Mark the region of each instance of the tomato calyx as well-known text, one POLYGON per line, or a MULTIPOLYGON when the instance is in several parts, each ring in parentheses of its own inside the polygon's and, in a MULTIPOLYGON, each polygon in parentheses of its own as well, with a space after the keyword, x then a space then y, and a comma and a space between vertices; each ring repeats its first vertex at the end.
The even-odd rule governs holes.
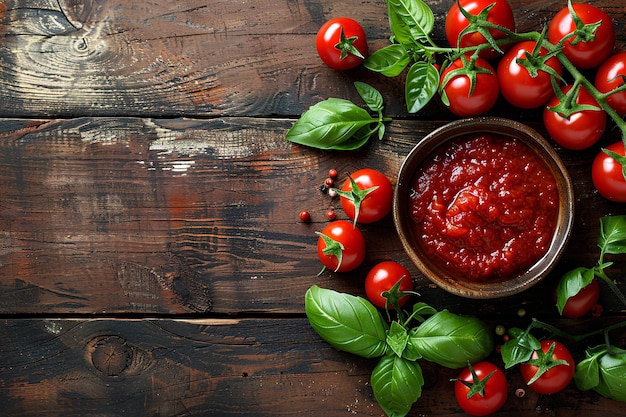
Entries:
POLYGON ((585 24, 576 13, 572 5, 571 1, 568 1, 568 8, 571 16, 576 28, 571 34, 564 37, 559 43, 561 45, 567 41, 569 41, 570 45, 575 45, 581 42, 589 42, 595 40, 598 29, 602 25, 602 20, 592 23, 585 24))
POLYGON ((419 296, 420 294, 414 291, 406 291, 400 290, 401 285, 403 280, 406 276, 402 276, 388 291, 383 291, 381 295, 386 299, 385 304, 385 309, 387 313, 388 319, 390 315, 389 312, 390 307, 397 312, 399 321, 403 321, 404 317, 401 307, 400 299, 409 295, 415 295, 419 296))
POLYGON ((529 359, 526 363, 530 365, 536 366, 538 368, 535 374, 526 384, 530 385, 538 379, 546 372, 551 369, 559 365, 570 366, 570 365, 566 360, 556 359, 553 357, 554 351, 556 347, 556 342, 552 342, 548 350, 545 352, 541 349, 535 350, 537 357, 536 359, 529 359))
POLYGON ((366 59, 363 55, 353 44, 358 40, 358 36, 345 37, 344 28, 342 24, 340 31, 340 41, 333 46, 340 51, 340 60, 344 59, 350 54, 354 55, 362 59, 366 59))
POLYGON ((601 107, 589 104, 581 104, 577 101, 580 92, 581 86, 579 83, 575 83, 572 87, 565 92, 557 86, 552 78, 555 95, 559 98, 559 103, 555 106, 549 106, 548 109, 559 114, 561 117, 569 119, 573 114, 585 111, 602 111, 601 107))
POLYGON ((516 63, 526 69, 532 78, 536 78, 541 70, 542 71, 550 75, 552 80, 557 80, 564 82, 563 76, 552 67, 553 66, 548 65, 548 61, 554 57, 558 57, 561 51, 557 48, 547 53, 542 53, 543 43, 545 39, 543 34, 542 34, 531 53, 526 51, 523 59, 516 59, 516 63))
MULTIPOLYGON (((320 232, 316 232, 317 235, 322 238, 326 246, 323 250, 324 255, 335 256, 337 259, 337 266, 334 272, 337 272, 341 266, 343 257, 343 252, 345 248, 343 244, 320 232)), ((326 267, 324 266, 318 274, 318 276, 325 271, 326 267)))
POLYGON ((444 88, 453 78, 460 76, 468 76, 470 88, 468 96, 472 95, 474 91, 476 83, 476 78, 479 73, 486 74, 492 74, 492 72, 487 68, 482 67, 476 64, 476 60, 478 57, 476 52, 469 58, 465 55, 462 54, 460 58, 463 64, 462 68, 457 68, 447 73, 443 78, 439 87, 443 103, 449 106, 449 100, 446 95, 444 88))
POLYGON ((358 185, 354 180, 351 175, 347 174, 350 181, 351 187, 350 191, 344 191, 340 189, 332 188, 338 195, 347 199, 353 202, 355 211, 354 216, 353 222, 353 226, 356 227, 359 215, 360 209, 361 204, 368 194, 378 189, 380 186, 375 186, 365 189, 361 189, 358 185))
MULTIPOLYGON (((457 45, 461 45, 461 39, 466 35, 477 32, 484 37, 490 47, 501 54, 505 53, 498 44, 491 31, 498 31, 508 36, 513 35, 513 32, 506 28, 488 21, 489 12, 496 6, 495 2, 482 9, 477 15, 474 15, 469 12, 459 4, 459 10, 467 20, 469 22, 467 27, 460 32, 457 41, 457 45)), ((477 52, 486 48, 481 45, 477 50, 477 52)))
POLYGON ((470 370, 472 377, 472 382, 469 382, 463 379, 458 378, 454 378, 449 381, 454 382, 459 382, 466 386, 469 390, 467 393, 467 400, 478 394, 482 397, 485 397, 485 387, 490 378, 498 371, 495 369, 483 378, 481 379, 477 374, 470 362, 468 362, 468 369, 470 370))

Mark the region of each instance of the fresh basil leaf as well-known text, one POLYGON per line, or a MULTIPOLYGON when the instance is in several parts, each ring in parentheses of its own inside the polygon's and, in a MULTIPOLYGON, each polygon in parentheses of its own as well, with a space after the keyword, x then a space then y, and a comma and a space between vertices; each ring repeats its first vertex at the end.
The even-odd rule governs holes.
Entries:
POLYGON ((384 355, 374 369, 371 375, 370 381, 374 395, 379 405, 388 416, 395 416, 399 417, 406 416, 415 402, 420 398, 424 381, 422 371, 419 362, 409 361, 395 355, 384 355))
POLYGON ((437 310, 429 305, 423 302, 418 302, 413 305, 413 311, 411 317, 415 319, 422 324, 426 320, 426 316, 431 316, 437 313, 437 310))
POLYGON ((428 5, 422 0, 387 0, 388 15, 390 28, 393 33, 395 40, 401 44, 411 46, 417 44, 418 41, 427 41, 434 28, 435 19, 432 11, 428 5))
POLYGON ((619 215, 617 216, 605 216, 600 219, 600 234, 598 240, 598 245, 604 253, 615 254, 622 254, 626 253, 626 215, 619 215))
POLYGON ((562 314, 565 305, 570 297, 574 297, 576 295, 584 288, 592 282, 595 277, 594 271, 595 270, 583 267, 579 267, 565 273, 561 278, 557 286, 556 292, 557 296, 557 307, 559 314, 562 314))
POLYGON ((355 149, 363 144, 362 137, 354 142, 352 138, 359 130, 379 120, 372 118, 367 111, 348 100, 333 98, 329 98, 310 107, 294 124, 286 134, 286 139, 294 143, 325 150, 338 149, 355 149))
POLYGON ((494 342, 492 334, 484 322, 474 317, 457 315, 446 310, 442 310, 427 319, 410 333, 411 343, 417 348, 424 359, 436 363, 445 367, 457 369, 467 366, 467 362, 475 363, 487 357, 494 348, 494 342))
POLYGON ((605 349, 602 349, 598 352, 592 353, 591 349, 587 349, 586 354, 586 358, 577 364, 575 369, 574 380, 578 388, 583 391, 595 388, 600 382, 600 378, 598 360, 605 352, 605 349))
POLYGON ((419 61, 412 65, 407 74, 405 85, 405 97, 407 108, 409 113, 415 113, 422 109, 432 98, 437 92, 439 84, 439 74, 436 68, 430 63, 419 61))
POLYGON ((305 312, 312 327, 324 340, 337 349, 368 358, 382 356, 386 350, 387 324, 378 310, 368 301, 362 298, 328 289, 324 289, 314 285, 308 289, 305 295, 305 312))
POLYGON ((389 331, 387 335, 387 344, 396 355, 400 357, 402 356, 405 349, 409 338, 406 328, 396 321, 393 321, 390 327, 389 331))
POLYGON ((382 112, 383 108, 383 98, 380 92, 370 85, 364 82, 356 81, 354 85, 358 92, 360 96, 369 108, 374 112, 382 112))
POLYGON ((376 51, 366 58, 363 63, 366 68, 372 71, 380 73, 387 77, 394 77, 399 75, 407 66, 410 62, 411 58, 404 46, 400 44, 391 44, 391 45, 376 51))
POLYGON ((600 345, 586 350, 586 358, 577 364, 574 379, 576 384, 579 389, 584 390, 592 389, 605 397, 619 401, 626 402, 626 351, 613 347, 610 353, 605 345, 600 345))
POLYGON ((509 331, 510 339, 501 346, 501 355, 506 369, 510 368, 517 364, 523 363, 527 361, 531 358, 533 351, 541 349, 541 344, 533 335, 518 328, 511 328, 509 331))

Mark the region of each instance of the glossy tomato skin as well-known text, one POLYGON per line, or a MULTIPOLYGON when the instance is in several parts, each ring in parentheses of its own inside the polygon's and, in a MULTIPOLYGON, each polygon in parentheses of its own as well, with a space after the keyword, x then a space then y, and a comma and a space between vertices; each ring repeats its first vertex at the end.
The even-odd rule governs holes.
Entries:
POLYGON ((341 60, 341 50, 335 46, 341 41, 341 32, 342 28, 346 38, 356 37, 352 45, 361 53, 363 57, 366 57, 368 52, 368 46, 365 32, 360 24, 356 21, 350 18, 344 17, 338 17, 328 20, 319 30, 316 37, 316 47, 318 54, 324 63, 331 68, 338 70, 346 70, 354 68, 361 64, 363 59, 356 55, 349 53, 341 60))
MULTIPOLYGON (((500 91, 503 97, 510 103, 519 108, 526 109, 536 108, 545 105, 554 95, 551 80, 551 75, 544 71, 538 71, 537 76, 533 78, 529 73, 527 69, 518 63, 517 59, 526 59, 525 55, 527 51, 530 55, 536 47, 536 42, 532 41, 522 41, 512 46, 510 50, 506 52, 498 64, 497 71, 497 75, 500 91)), ((563 71, 561 63, 555 56, 547 60, 545 64, 553 69, 557 74, 562 75, 563 71)), ((542 56, 547 54, 547 50, 542 47, 539 53, 542 56)))
MULTIPOLYGON (((399 290, 405 292, 413 291, 413 282, 409 271, 402 265, 393 261, 383 261, 374 266, 369 272, 365 280, 365 289, 367 297, 374 305, 380 308, 385 308, 386 299, 382 294, 386 291, 390 290, 398 281, 402 280, 399 290)), ((400 297, 398 301, 400 307, 406 304, 411 295, 400 297)), ((387 308, 393 308, 390 304, 387 308)))
POLYGON ((478 393, 467 399, 469 388, 460 381, 465 381, 471 384, 473 381, 473 377, 469 368, 465 368, 459 375, 454 385, 455 396, 458 403, 465 412, 473 416, 484 416, 496 412, 505 404, 508 394, 508 386, 506 378, 502 370, 495 365, 486 361, 471 365, 479 379, 482 380, 492 372, 494 373, 487 382, 484 389, 484 397, 478 393))
MULTIPOLYGON (((460 45, 458 41, 460 33, 468 26, 469 22, 459 9, 459 2, 463 9, 473 15, 477 15, 487 7, 495 2, 495 6, 490 11, 487 17, 487 21, 515 32, 515 24, 514 15, 510 5, 506 0, 460 0, 460 2, 455 1, 449 10, 446 16, 445 25, 446 38, 451 46, 464 48, 483 44, 487 42, 484 36, 477 32, 465 34, 461 39, 460 45)), ((481 52, 480 56, 484 59, 490 60, 497 57, 501 54, 492 48, 488 48, 481 52)), ((494 39, 501 39, 506 37, 506 33, 493 29, 489 30, 494 39)), ((506 46, 499 46, 504 50, 506 46)))
MULTIPOLYGON (((541 344, 541 349, 544 353, 549 351, 553 342, 556 345, 552 356, 554 360, 565 360, 569 365, 561 364, 557 365, 543 373, 539 378, 529 385, 532 390, 541 394, 553 394, 561 391, 569 384, 573 377, 575 370, 575 362, 570 352, 562 343, 552 340, 544 340, 540 342, 541 344)), ((520 364, 520 372, 522 377, 526 383, 531 380, 538 370, 537 366, 526 363, 520 364)), ((539 355, 535 351, 530 359, 537 359, 539 355)))
MULTIPOLYGON (((614 90, 625 83, 622 77, 626 76, 626 52, 620 52, 611 56, 604 62, 600 66, 597 71, 594 83, 595 87, 602 93, 607 93, 614 90)), ((609 105, 622 117, 626 116, 626 92, 619 92, 608 96, 606 100, 609 105)))
MULTIPOLYGON (((578 93, 576 103, 583 105, 591 105, 599 108, 596 110, 585 110, 573 113, 567 118, 554 111, 549 110, 548 107, 554 107, 560 103, 560 99, 556 96, 551 99, 543 112, 543 122, 548 132, 554 141, 564 148, 572 150, 580 150, 588 148, 595 144, 604 133, 606 126, 606 112, 602 110, 596 100, 585 88, 581 87, 578 93)), ((566 86, 561 89, 564 94, 571 90, 571 86, 566 86)))
POLYGON ((364 261, 366 254, 366 244, 363 236, 359 229, 355 227, 351 222, 344 220, 336 220, 329 224, 322 230, 322 234, 329 237, 343 245, 341 264, 337 256, 325 254, 324 250, 327 246, 322 237, 320 236, 317 243, 318 258, 325 267, 336 272, 347 272, 355 269, 364 261))
MULTIPOLYGON (((360 190, 366 190, 375 187, 379 188, 369 193, 362 201, 359 208, 357 219, 358 223, 372 223, 382 219, 390 212, 393 202, 393 187, 389 179, 382 173, 376 170, 369 168, 363 168, 355 172, 350 175, 360 190)), ((354 202, 348 198, 341 196, 340 200, 343 210, 350 219, 354 220, 357 213, 354 202)), ((341 190, 345 192, 352 192, 352 183, 348 177, 342 186, 341 190)))
POLYGON ((564 306, 562 316, 570 318, 579 318, 584 316, 591 311, 598 301, 600 292, 600 287, 596 278, 573 297, 569 298, 564 306))
MULTIPOLYGON (((602 23, 597 30, 595 39, 587 42, 579 42, 574 45, 570 44, 572 39, 565 40, 563 47, 563 51, 566 57, 579 69, 588 69, 597 67, 608 58, 612 51, 615 43, 615 29, 610 17, 605 12, 598 8, 589 4, 581 4, 573 4, 574 11, 583 23, 588 24, 595 23, 601 20, 602 23)), ((565 37, 576 29, 576 25, 570 13, 568 7, 563 7, 553 18, 548 27, 548 38, 549 42, 556 45, 565 37)))
MULTIPOLYGON (((626 202, 626 181, 623 174, 621 165, 613 158, 601 150, 592 163, 592 180, 595 187, 600 194, 609 200, 620 203, 626 202)), ((608 146, 607 149, 623 156, 625 154, 623 142, 620 141, 608 146)))
MULTIPOLYGON (((468 117, 480 115, 489 111, 495 104, 499 96, 499 88, 495 71, 491 65, 485 60, 479 57, 476 61, 476 66, 487 69, 491 73, 480 73, 476 74, 474 90, 470 96, 471 86, 470 78, 465 75, 458 75, 450 79, 443 87, 443 89, 449 101, 449 110, 456 115, 460 117, 468 117)), ((463 60, 459 58, 450 64, 444 71, 441 77, 441 81, 444 82, 448 73, 456 69, 464 67, 463 60)))

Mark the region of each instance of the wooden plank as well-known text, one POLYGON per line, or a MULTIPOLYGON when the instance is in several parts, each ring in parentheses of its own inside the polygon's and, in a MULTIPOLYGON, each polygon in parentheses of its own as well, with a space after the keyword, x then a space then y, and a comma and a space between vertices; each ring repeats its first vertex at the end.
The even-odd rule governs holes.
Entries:
MULTIPOLYGON (((186 416, 190 415, 251 416, 339 416, 349 414, 372 416, 384 415, 376 403, 369 384, 369 377, 376 362, 332 349, 315 334, 304 319, 132 320, 111 320, 5 319, 0 322, 0 402, 5 416, 17 417, 36 416, 186 416)), ((508 402, 497 415, 535 416, 544 413, 562 416, 578 416, 586 413, 595 417, 613 417, 620 413, 620 403, 602 398, 593 392, 581 393, 573 385, 553 396, 540 396, 527 389, 524 398, 517 398, 513 392, 524 385, 515 368, 505 371, 510 382, 508 402)), ((456 372, 422 361, 426 384, 422 396, 409 415, 449 416, 462 414, 454 399, 450 378, 456 377, 456 372)))
MULTIPOLYGON (((326 273, 316 276, 322 267, 317 259, 315 231, 320 231, 327 222, 324 213, 328 207, 336 207, 339 218, 346 218, 338 202, 318 191, 331 167, 343 174, 367 166, 379 169, 394 181, 404 156, 421 137, 444 122, 393 121, 384 140, 373 140, 363 151, 344 153, 318 151, 290 144, 283 137, 292 121, 279 119, 225 118, 208 120, 119 118, 82 118, 66 120, 4 120, 0 122, 0 231, 0 312, 21 314, 112 313, 162 314, 204 312, 229 313, 252 312, 302 313, 302 296, 309 285, 316 284, 362 295, 362 280, 367 270, 380 260, 394 259, 411 267, 418 289, 427 302, 452 309, 464 309, 464 300, 434 288, 412 267, 402 249, 390 216, 381 222, 360 227, 369 243, 366 262, 351 274, 326 273), (313 222, 305 225, 298 220, 299 210, 311 210, 313 222)), ((598 220, 602 215, 623 213, 623 208, 596 196, 588 172, 592 154, 560 151, 576 183, 577 203, 576 230, 562 262, 552 278, 530 291, 506 301, 481 302, 477 309, 486 314, 513 315, 523 305, 534 314, 553 313, 549 289, 560 273, 576 266, 591 266, 595 263, 598 220)), ((608 293, 604 304, 608 312, 622 309, 608 293)), ((604 140, 616 140, 616 131, 604 140)))

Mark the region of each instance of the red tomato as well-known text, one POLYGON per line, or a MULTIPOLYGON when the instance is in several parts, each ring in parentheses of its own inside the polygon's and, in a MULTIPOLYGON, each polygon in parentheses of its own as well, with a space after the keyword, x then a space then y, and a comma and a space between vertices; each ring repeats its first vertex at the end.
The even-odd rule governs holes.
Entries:
POLYGON ((361 64, 368 52, 368 46, 365 32, 359 23, 352 19, 344 17, 329 19, 319 30, 316 37, 316 48, 319 55, 323 62, 331 68, 338 70, 345 70, 353 68, 361 64))
POLYGON ((545 357, 547 361, 556 361, 563 360, 568 364, 558 364, 545 371, 535 381, 530 383, 529 387, 534 391, 541 394, 553 394, 562 390, 569 384, 573 377, 575 370, 575 362, 570 352, 562 343, 552 340, 543 340, 541 343, 541 355, 536 350, 529 361, 520 365, 520 372, 527 385, 531 380, 536 375, 540 368, 534 361, 541 361, 540 356, 545 357), (554 347, 551 357, 546 357, 553 345, 554 347))
MULTIPOLYGON (((626 202, 626 180, 624 176, 623 166, 616 160, 601 150, 594 160, 592 166, 592 180, 595 187, 601 195, 609 200, 616 202, 626 202)), ((623 142, 616 142, 606 148, 622 156, 626 155, 623 142)))
POLYGON ((447 81, 448 74, 458 69, 464 68, 465 62, 460 58, 450 64, 443 72, 441 78, 441 82, 443 86, 443 91, 449 102, 448 106, 451 112, 460 117, 468 117, 483 114, 489 111, 495 104, 499 95, 499 89, 495 71, 489 63, 481 58, 476 59, 475 66, 481 69, 485 69, 489 72, 480 72, 476 73, 474 82, 473 91, 471 90, 472 84, 470 77, 464 74, 455 75, 447 81))
POLYGON ((455 394, 457 401, 463 410, 467 413, 474 416, 484 416, 495 412, 501 408, 506 401, 508 394, 508 386, 506 378, 502 370, 495 365, 489 362, 484 361, 472 365, 475 375, 472 374, 472 369, 468 367, 463 370, 455 381, 454 388, 455 394), (477 386, 474 390, 480 391, 472 394, 469 398, 471 388, 466 383, 470 385, 479 384, 484 384, 484 386, 477 386), (484 382, 490 374, 492 375, 484 382))
MULTIPOLYGON (((531 76, 526 68, 518 63, 518 60, 526 60, 526 51, 531 55, 537 44, 535 41, 523 41, 513 46, 503 57, 500 61, 497 68, 497 75, 500 91, 505 99, 510 103, 519 108, 527 109, 536 108, 545 105, 550 98, 554 96, 551 80, 551 75, 543 70, 538 70, 535 77, 531 76)), ((550 57, 545 64, 552 68, 557 74, 562 75, 563 70, 560 61, 555 57, 550 57)), ((539 52, 540 57, 547 55, 547 50, 542 47, 539 52)))
MULTIPOLYGON (((602 93, 607 93, 614 90, 623 84, 626 76, 626 52, 619 52, 609 58, 598 68, 594 83, 596 88, 602 93)), ((609 95, 606 100, 608 104, 623 118, 626 114, 626 92, 620 92, 609 95)))
POLYGON ((564 306, 562 315, 569 318, 579 318, 584 316, 591 311, 598 301, 600 293, 600 287, 597 279, 595 279, 574 296, 569 298, 564 306))
POLYGON ((390 212, 393 201, 393 186, 387 177, 380 172, 369 168, 365 168, 356 171, 345 181, 340 191, 340 201, 343 209, 347 216, 355 222, 364 223, 371 223, 380 220, 390 212), (352 181, 356 184, 356 188, 353 188, 352 181))
MULTIPOLYGON (((384 308, 387 300, 383 293, 390 290, 398 281, 402 280, 399 290, 403 292, 408 292, 413 290, 413 282, 409 271, 402 265, 393 261, 383 261, 374 266, 369 272, 365 279, 365 289, 367 297, 374 305, 380 308, 384 308)), ((409 300, 410 296, 409 294, 398 299, 399 306, 402 307, 409 300)), ((390 304, 387 308, 393 308, 390 304)))
MULTIPOLYGON (((510 6, 506 0, 460 0, 460 2, 455 2, 449 10, 446 16, 445 26, 446 38, 451 46, 465 48, 479 45, 487 43, 485 37, 478 32, 472 32, 464 34, 459 44, 459 36, 464 29, 470 24, 459 8, 459 3, 462 8, 470 14, 476 16, 480 14, 484 9, 494 3, 496 3, 487 15, 487 21, 499 26, 503 27, 511 31, 515 31, 515 24, 514 15, 510 6)), ((492 48, 482 50, 480 56, 484 59, 493 59, 499 56, 499 52, 492 48)), ((488 29, 494 39, 501 39, 506 37, 507 35, 501 31, 494 29, 488 29)), ((505 46, 500 46, 502 50, 505 46)))
MULTIPOLYGON (((590 24, 602 21, 602 23, 597 29, 595 33, 595 39, 572 44, 573 36, 568 37, 563 46, 564 55, 577 67, 581 69, 595 68, 608 58, 612 51, 615 43, 615 29, 610 17, 605 12, 594 6, 582 3, 572 5, 574 12, 583 23, 590 24)), ((573 32, 577 29, 576 24, 568 8, 564 7, 554 16, 549 25, 548 30, 548 38, 549 42, 556 45, 564 38, 573 32)))
MULTIPOLYGON (((598 107, 598 110, 584 110, 575 112, 566 118, 562 114, 552 111, 547 107, 555 107, 560 103, 560 99, 556 96, 548 102, 547 106, 543 112, 543 122, 548 132, 555 142, 566 149, 575 150, 580 150, 585 149, 595 144, 605 131, 606 123, 606 112, 599 107, 599 105, 592 95, 585 89, 582 86, 579 90, 576 103, 582 105, 592 105, 598 107)), ((561 90, 564 94, 571 90, 572 85, 561 88, 561 90)))
POLYGON ((327 225, 319 235, 317 245, 318 257, 325 267, 336 272, 347 272, 355 269, 365 260, 366 250, 365 240, 359 229, 354 227, 351 222, 344 220, 337 220, 327 225))

